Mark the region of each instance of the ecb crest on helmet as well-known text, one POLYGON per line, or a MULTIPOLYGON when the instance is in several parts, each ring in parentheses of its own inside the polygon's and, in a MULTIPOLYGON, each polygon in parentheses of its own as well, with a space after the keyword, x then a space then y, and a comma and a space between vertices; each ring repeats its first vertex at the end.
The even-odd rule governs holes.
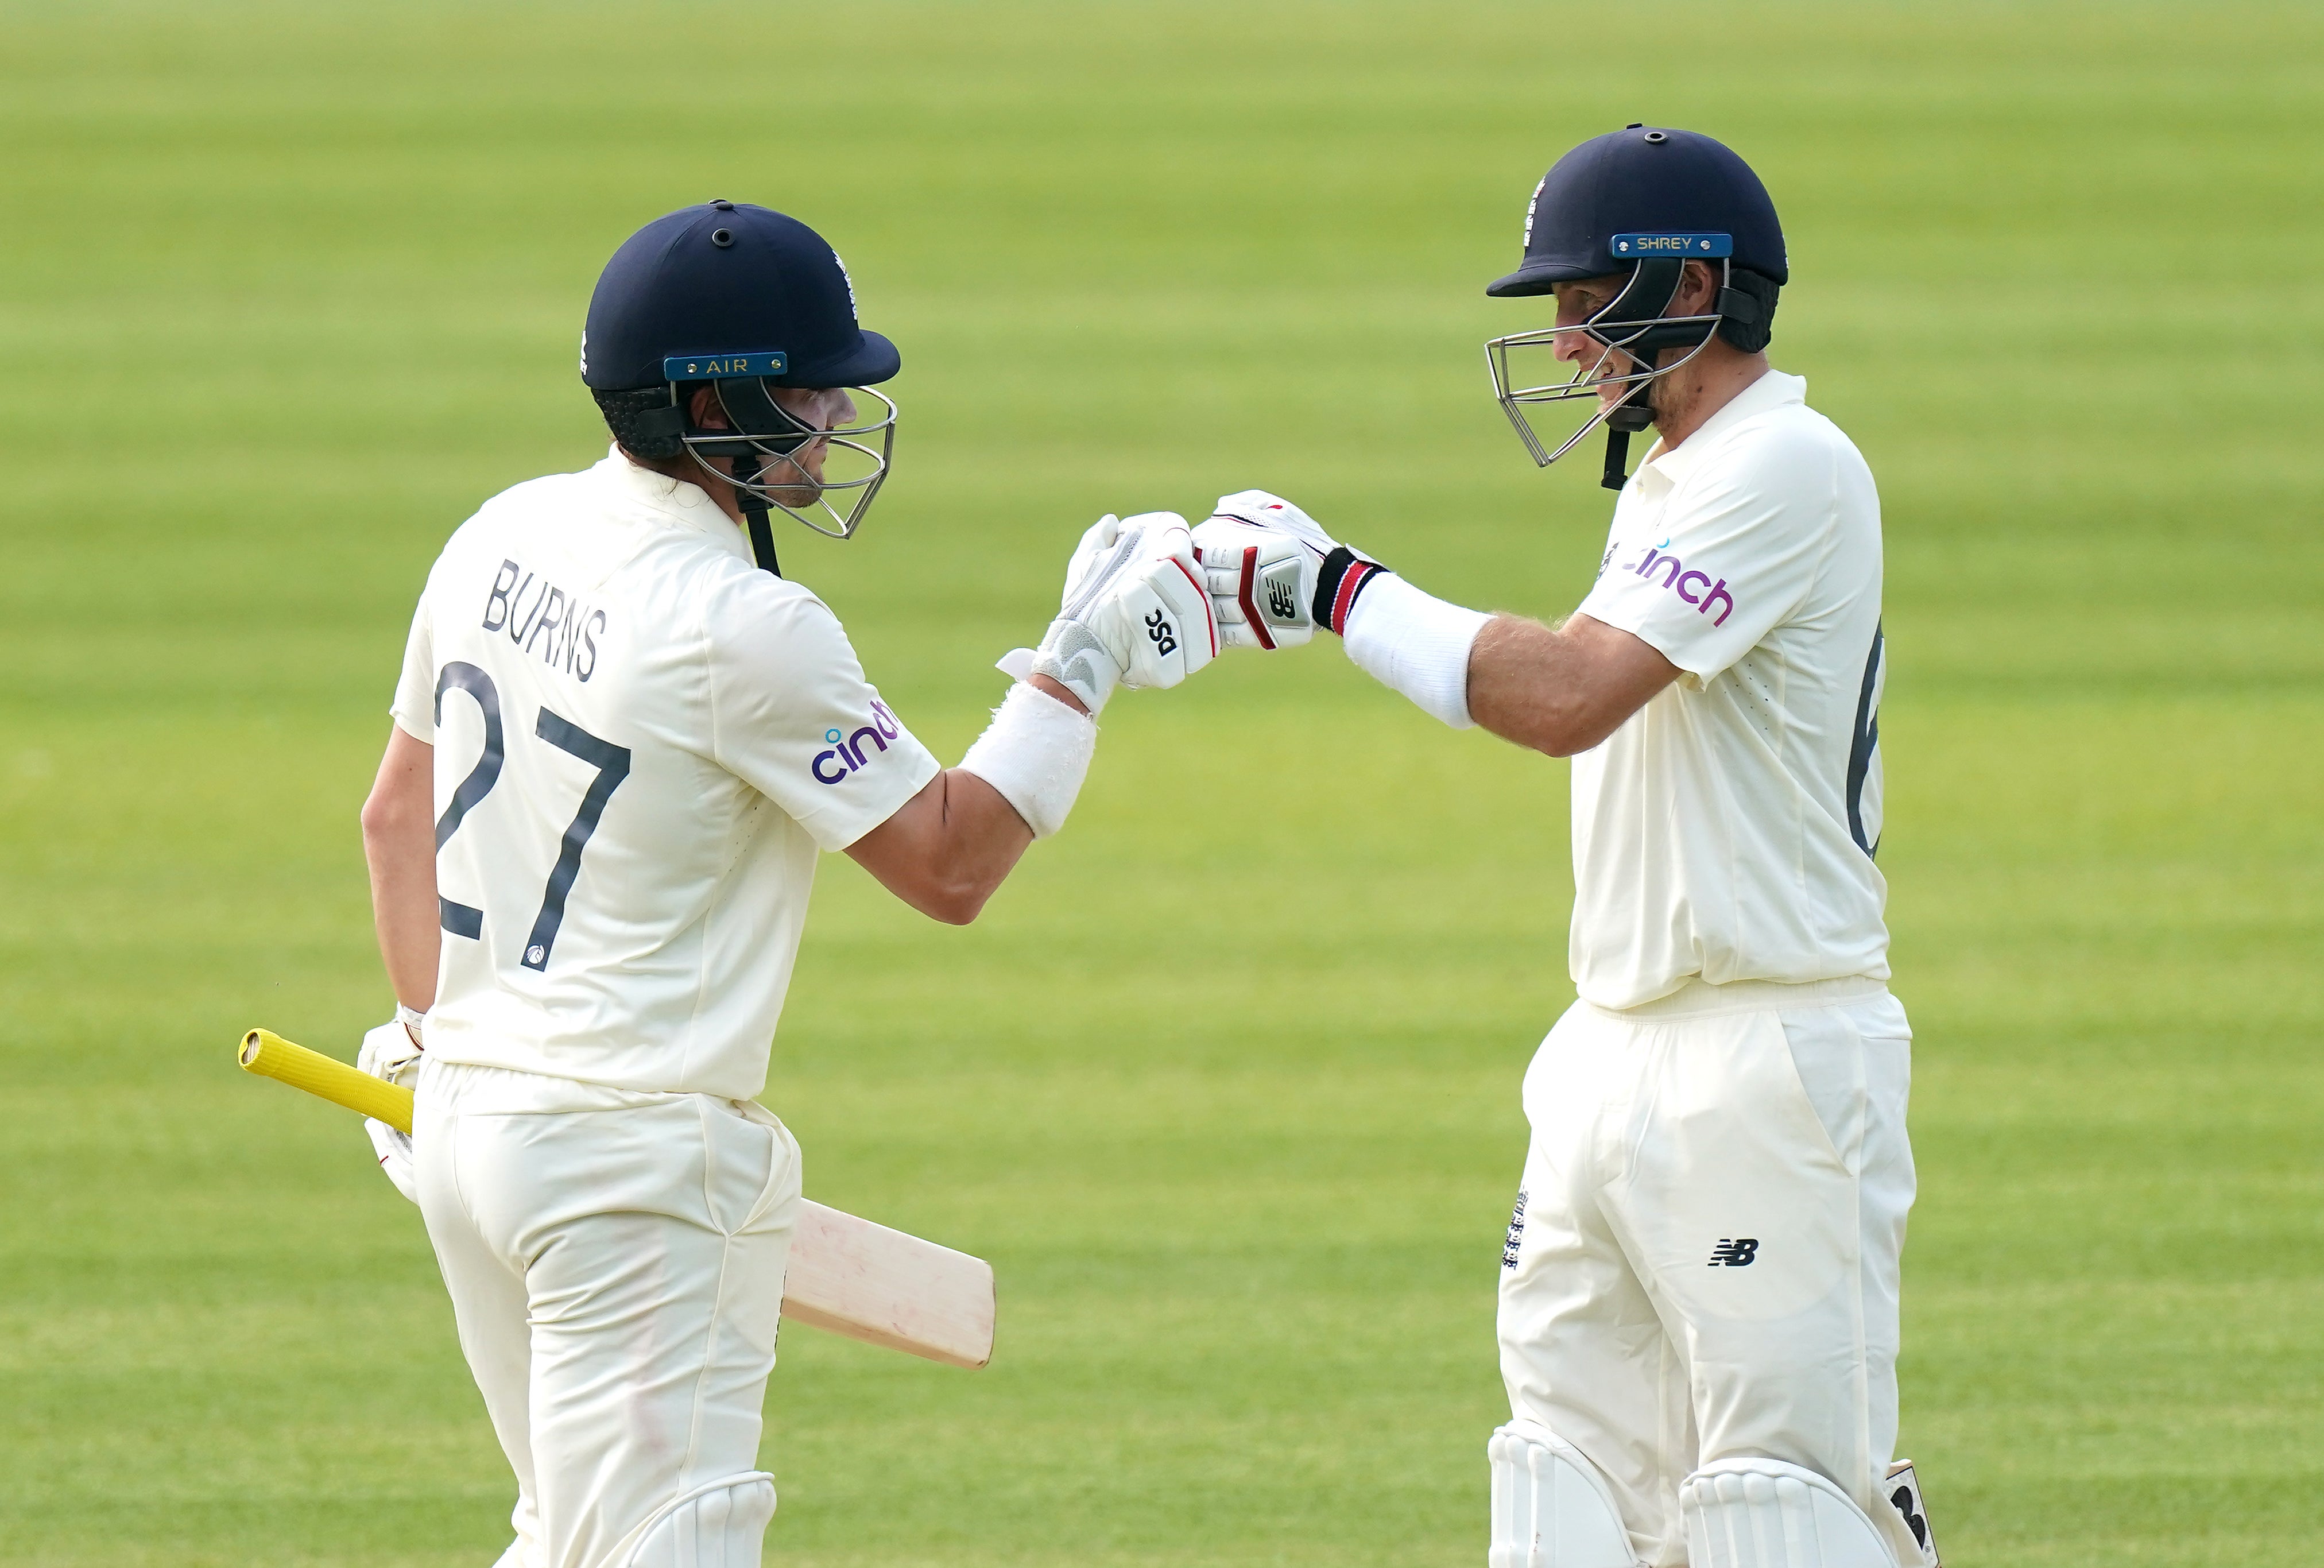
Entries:
POLYGON ((1613 297, 1574 327, 1540 328, 1494 338, 1485 346, 1495 394, 1536 464, 1546 467, 1602 424, 1609 430, 1604 483, 1618 490, 1625 482, 1628 437, 1652 424, 1651 385, 1697 355, 1716 337, 1748 353, 1765 347, 1778 289, 1789 277, 1780 223, 1764 186, 1740 157, 1712 138, 1693 133, 1635 125, 1583 143, 1559 160, 1540 181, 1527 207, 1520 266, 1486 289, 1495 298, 1550 294, 1560 282, 1618 280, 1613 297), (1715 269, 1719 281, 1707 309, 1673 314, 1690 261, 1715 269), (1579 426, 1561 440, 1545 438, 1532 421, 1557 403, 1583 409, 1579 426), (1557 349, 1578 331, 1587 346, 1569 370, 1557 349))

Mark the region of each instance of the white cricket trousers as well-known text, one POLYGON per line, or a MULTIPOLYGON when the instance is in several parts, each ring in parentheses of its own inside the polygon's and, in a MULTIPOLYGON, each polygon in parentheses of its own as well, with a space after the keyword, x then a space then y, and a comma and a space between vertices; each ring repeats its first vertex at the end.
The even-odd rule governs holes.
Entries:
POLYGON ((453 1303, 461 1344, 520 1487, 509 1568, 626 1568, 656 1512, 696 1488, 755 1471, 788 1254, 801 1198, 800 1154, 789 1132, 761 1106, 699 1094, 641 1093, 507 1070, 429 1060, 421 1073, 415 1108, 414 1152, 420 1207, 453 1303))
POLYGON ((1618 1013, 1577 1001, 1545 1038, 1526 1075, 1523 1098, 1532 1138, 1505 1255, 1499 1305, 1499 1358, 1514 1417, 1537 1422, 1581 1451, 1608 1479, 1639 1562, 1663 1568, 1687 1563, 1677 1484, 1700 1465, 1734 1456, 1779 1459, 1826 1475, 1873 1516, 1895 1439, 1900 1254, 1915 1180, 1905 1128, 1910 1032, 1903 1009, 1878 981, 1692 983, 1672 997, 1618 1013))

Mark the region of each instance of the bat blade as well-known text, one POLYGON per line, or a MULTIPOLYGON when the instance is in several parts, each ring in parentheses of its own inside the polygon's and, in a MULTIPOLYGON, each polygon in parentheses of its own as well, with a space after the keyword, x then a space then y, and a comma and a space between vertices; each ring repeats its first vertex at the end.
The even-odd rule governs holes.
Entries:
POLYGON ((785 1283, 784 1316, 827 1331, 971 1370, 986 1366, 992 1355, 997 1307, 993 1270, 985 1260, 809 1201, 803 1203, 785 1283))
MULTIPOLYGON (((993 1271, 985 1260, 810 1201, 804 1201, 794 1235, 784 1287, 783 1316, 809 1326, 959 1368, 979 1370, 991 1359, 997 1311, 993 1271)), ((413 1093, 262 1028, 246 1032, 236 1056, 244 1071, 270 1077, 410 1133, 414 1102, 413 1093)))

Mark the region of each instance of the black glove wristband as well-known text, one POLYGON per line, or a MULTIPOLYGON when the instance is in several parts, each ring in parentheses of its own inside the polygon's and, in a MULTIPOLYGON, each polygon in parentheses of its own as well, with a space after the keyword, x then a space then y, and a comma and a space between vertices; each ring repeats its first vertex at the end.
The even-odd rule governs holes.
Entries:
POLYGON ((1388 569, 1379 563, 1360 557, 1342 544, 1326 556, 1320 569, 1312 613, 1315 623, 1342 636, 1347 618, 1361 593, 1373 580, 1388 569))

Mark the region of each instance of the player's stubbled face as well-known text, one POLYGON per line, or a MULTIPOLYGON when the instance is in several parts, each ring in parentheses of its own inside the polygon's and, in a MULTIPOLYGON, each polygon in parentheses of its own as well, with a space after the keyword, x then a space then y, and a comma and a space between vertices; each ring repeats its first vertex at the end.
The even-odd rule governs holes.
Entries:
MULTIPOLYGON (((819 496, 828 443, 817 439, 795 449, 784 458, 770 459, 761 475, 778 504, 794 508, 811 506, 819 496), (777 483, 789 478, 800 481, 795 484, 777 483)), ((806 389, 777 387, 768 389, 776 404, 801 421, 819 429, 830 429, 853 423, 857 409, 845 389, 806 389)))
MULTIPOLYGON (((1618 298, 1626 278, 1618 275, 1554 283, 1552 287, 1558 306, 1553 351, 1558 361, 1575 364, 1590 378, 1631 374, 1636 363, 1629 355, 1609 348, 1582 329, 1582 324, 1618 298)), ((1632 389, 1628 385, 1600 386, 1595 393, 1601 407, 1618 403, 1632 389)))

